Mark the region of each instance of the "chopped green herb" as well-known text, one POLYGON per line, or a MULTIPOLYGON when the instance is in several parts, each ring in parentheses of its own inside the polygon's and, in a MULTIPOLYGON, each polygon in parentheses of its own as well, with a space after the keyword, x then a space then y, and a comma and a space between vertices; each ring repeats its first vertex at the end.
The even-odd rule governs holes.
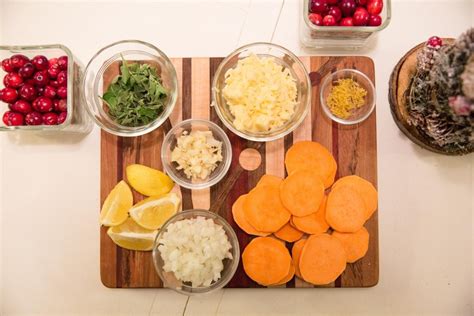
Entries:
POLYGON ((120 74, 114 79, 102 97, 101 97, 108 107, 108 114, 118 123, 123 126, 136 127, 145 125, 153 121, 164 111, 166 98, 168 93, 164 87, 156 69, 148 64, 127 63, 124 59, 120 69, 120 74))

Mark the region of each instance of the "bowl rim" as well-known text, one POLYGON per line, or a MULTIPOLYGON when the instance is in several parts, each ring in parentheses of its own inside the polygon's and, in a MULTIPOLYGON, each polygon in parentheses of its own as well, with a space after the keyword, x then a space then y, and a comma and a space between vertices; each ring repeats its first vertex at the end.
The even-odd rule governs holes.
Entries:
MULTIPOLYGON (((173 64, 167 55, 153 44, 140 40, 128 39, 117 41, 105 46, 94 54, 85 67, 82 79, 81 99, 86 108, 86 111, 89 116, 94 122, 98 126, 105 131, 111 134, 124 137, 134 137, 143 135, 151 132, 162 126, 165 121, 166 121, 173 111, 177 102, 179 91, 179 83, 178 83, 176 70, 173 64), (177 88, 173 91, 170 91, 170 99, 168 108, 157 119, 146 125, 134 127, 133 128, 120 125, 121 124, 115 124, 130 130, 121 131, 107 127, 98 120, 92 110, 87 99, 85 91, 86 87, 87 74, 90 70, 90 67, 97 57, 99 57, 102 53, 108 49, 123 44, 137 44, 149 47, 151 49, 157 51, 156 57, 160 57, 164 59, 166 63, 170 65, 170 75, 173 85, 177 88)), ((137 52, 139 51, 144 52, 143 50, 139 49, 133 50, 137 52)), ((94 78, 98 75, 97 74, 93 74, 94 78)))
POLYGON ((228 137, 224 130, 214 122, 204 119, 196 119, 190 118, 180 122, 171 128, 166 134, 162 143, 160 155, 164 171, 180 186, 189 189, 199 190, 211 187, 221 181, 227 173, 230 168, 232 161, 232 146, 228 137), (183 181, 175 176, 174 170, 170 167, 171 163, 165 163, 166 159, 165 156, 166 148, 170 142, 171 138, 174 136, 174 132, 187 123, 197 123, 214 128, 222 139, 224 149, 227 154, 227 159, 220 163, 224 163, 224 167, 218 176, 211 181, 207 181, 200 183, 195 183, 195 184, 183 181))
POLYGON ((332 120, 343 125, 352 125, 360 123, 364 121, 371 115, 375 108, 376 104, 376 93, 374 84, 370 78, 367 75, 360 71, 355 69, 345 68, 346 69, 341 69, 327 75, 325 77, 320 87, 319 98, 320 96, 320 103, 324 113, 332 120), (372 101, 370 105, 370 109, 364 115, 357 119, 351 120, 343 119, 334 115, 327 106, 326 102, 324 98, 323 93, 325 88, 334 77, 343 72, 351 72, 361 77, 369 83, 369 86, 373 96, 372 101))
POLYGON ((292 132, 303 122, 307 115, 312 104, 312 86, 308 71, 303 63, 296 55, 286 48, 280 45, 268 42, 255 42, 244 45, 234 50, 222 60, 214 74, 211 88, 212 92, 212 101, 211 105, 215 108, 217 114, 221 122, 231 131, 235 134, 247 140, 259 142, 268 142, 282 138, 292 132), (303 113, 299 119, 293 123, 291 127, 273 136, 258 136, 250 135, 243 131, 236 129, 231 122, 227 121, 218 104, 217 99, 218 92, 220 93, 216 87, 217 85, 218 75, 222 72, 224 65, 226 65, 230 59, 239 53, 253 46, 267 46, 274 47, 283 51, 292 58, 295 63, 304 70, 306 80, 306 84, 308 88, 307 101, 303 113))
MULTIPOLYGON (((217 213, 202 209, 188 209, 176 213, 163 224, 155 238, 153 245, 152 256, 154 268, 163 283, 163 287, 173 290, 181 294, 192 296, 206 294, 223 288, 228 284, 235 274, 239 265, 241 253, 240 250, 240 243, 234 229, 227 220, 217 213), (158 239, 170 224, 176 221, 177 218, 187 214, 191 214, 193 218, 201 216, 207 219, 210 218, 218 220, 223 227, 232 246, 231 252, 235 252, 235 257, 232 258, 232 263, 230 273, 226 279, 221 278, 213 284, 222 281, 219 285, 214 288, 206 287, 197 287, 196 289, 200 288, 204 290, 203 292, 187 292, 175 287, 168 287, 166 286, 164 277, 157 264, 157 258, 160 254, 158 247, 158 239)), ((192 286, 185 285, 184 287, 193 289, 192 286)))

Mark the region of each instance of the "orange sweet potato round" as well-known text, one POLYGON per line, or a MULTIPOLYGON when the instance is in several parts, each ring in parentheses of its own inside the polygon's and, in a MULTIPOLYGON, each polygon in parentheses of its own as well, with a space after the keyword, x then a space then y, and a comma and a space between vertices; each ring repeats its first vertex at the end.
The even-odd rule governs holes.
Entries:
POLYGON ((310 170, 297 170, 285 179, 280 186, 280 194, 283 205, 295 216, 305 216, 317 212, 324 197, 324 186, 318 174, 310 170))
POLYGON ((306 241, 306 239, 301 239, 299 240, 293 244, 292 251, 292 256, 293 264, 295 267, 295 275, 299 277, 300 278, 302 278, 299 267, 299 262, 302 250, 306 241))
POLYGON ((366 219, 366 208, 365 203, 359 193, 347 186, 340 185, 333 189, 329 194, 326 209, 326 220, 333 229, 340 232, 349 232, 347 233, 355 232, 361 229, 366 219))
POLYGON ((270 237, 258 237, 254 239, 247 245, 242 254, 242 261, 244 270, 251 279, 260 284, 266 286, 276 284, 284 279, 289 274, 291 263, 291 257, 287 249, 282 242, 270 237))
POLYGON ((313 235, 308 238, 305 243, 302 250, 299 262, 300 273, 305 281, 317 285, 322 285, 330 283, 336 280, 339 275, 345 270, 347 258, 344 248, 341 242, 333 236, 326 234, 322 234, 320 235, 313 235))
POLYGON ((368 250, 369 242, 369 234, 366 228, 363 226, 360 230, 354 233, 342 233, 335 231, 331 234, 340 241, 344 247, 347 257, 347 262, 352 263, 364 257, 368 250))
POLYGON ((369 219, 376 210, 378 202, 378 195, 377 191, 372 183, 360 177, 355 175, 347 176, 339 179, 334 183, 333 188, 335 188, 341 185, 346 185, 350 187, 359 193, 362 197, 365 203, 367 208, 366 213, 366 219, 369 219))
POLYGON ((264 186, 257 186, 249 193, 244 201, 243 206, 245 217, 251 226, 255 228, 257 231, 264 232, 276 232, 289 221, 291 214, 283 205, 280 198, 279 190, 278 186, 266 185, 264 186))
POLYGON ((283 179, 277 176, 266 174, 264 174, 260 179, 257 184, 256 186, 271 185, 275 186, 279 186, 283 180, 283 179))
POLYGON ((290 223, 286 223, 281 229, 274 233, 274 235, 280 239, 290 243, 299 240, 304 234, 304 233, 295 228, 290 225, 290 223))
POLYGON ((232 212, 234 221, 242 230, 248 234, 252 235, 261 236, 266 236, 270 234, 271 233, 260 232, 250 225, 248 221, 246 220, 244 211, 243 210, 243 204, 246 198, 247 198, 247 194, 240 196, 234 203, 232 207, 232 212))
POLYGON ((323 146, 317 142, 305 141, 296 142, 290 147, 285 156, 285 164, 288 174, 291 174, 297 170, 305 169, 314 171, 319 175, 324 184, 325 188, 330 187, 334 181, 337 168, 337 164, 331 153, 323 146))
POLYGON ((327 198, 325 195, 317 212, 302 217, 292 216, 291 220, 294 226, 299 230, 308 234, 320 234, 324 233, 329 229, 329 225, 326 220, 326 212, 327 198))

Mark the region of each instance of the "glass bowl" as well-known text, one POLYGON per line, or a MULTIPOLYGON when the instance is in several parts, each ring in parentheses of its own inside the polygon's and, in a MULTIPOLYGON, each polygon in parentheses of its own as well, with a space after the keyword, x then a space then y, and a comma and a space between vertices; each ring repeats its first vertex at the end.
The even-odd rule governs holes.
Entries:
MULTIPOLYGON (((42 135, 51 135, 60 132, 64 132, 82 134, 87 134, 92 130, 93 124, 86 112, 85 106, 81 101, 81 79, 84 68, 82 64, 72 53, 66 46, 59 44, 52 44, 50 45, 22 46, 0 46, 0 61, 9 58, 15 54, 21 54, 31 59, 37 55, 43 55, 49 59, 64 56, 68 56, 67 79, 67 115, 66 119, 62 124, 56 125, 35 125, 13 126, 7 126, 0 120, 0 131, 12 132, 17 131, 26 132, 30 132, 42 135)), ((9 110, 6 103, 0 102, 0 117, 3 117, 4 113, 9 110)), ((0 80, 2 80, 7 73, 0 67, 0 80)), ((0 84, 0 90, 4 86, 0 84)))
POLYGON ((340 50, 354 50, 363 48, 369 44, 374 35, 386 28, 389 24, 391 20, 391 0, 384 0, 384 5, 380 15, 382 19, 382 25, 374 27, 370 26, 356 26, 352 27, 336 26, 318 26, 313 24, 308 17, 310 4, 311 0, 305 0, 301 2, 303 7, 301 11, 300 26, 300 40, 304 46, 312 48, 321 49, 330 48, 340 50))
POLYGON ((241 137, 249 140, 262 142, 275 140, 283 137, 293 131, 303 121, 307 114, 311 105, 311 85, 307 70, 301 61, 291 52, 283 47, 275 44, 262 42, 258 42, 241 47, 234 51, 221 62, 214 76, 212 86, 212 92, 213 104, 220 119, 227 128, 241 137), (288 69, 292 75, 296 79, 297 89, 297 102, 293 116, 288 122, 281 127, 268 132, 257 133, 248 131, 239 130, 234 126, 233 121, 234 117, 230 111, 228 106, 223 96, 222 91, 225 86, 225 75, 228 70, 235 67, 240 59, 245 58, 253 54, 262 57, 273 57, 277 63, 288 69))
POLYGON ((170 130, 166 135, 162 144, 161 159, 166 173, 180 186, 191 189, 203 189, 211 186, 219 182, 226 174, 230 167, 232 159, 232 149, 231 144, 226 134, 219 126, 212 122, 206 120, 196 119, 188 119, 179 123, 170 130), (177 139, 185 131, 190 132, 195 130, 211 131, 215 139, 222 142, 222 157, 223 159, 211 173, 209 177, 204 180, 198 179, 187 178, 183 170, 176 170, 177 164, 171 161, 171 153, 177 143, 177 139))
POLYGON ((329 118, 341 124, 348 125, 356 124, 361 122, 368 118, 375 108, 376 97, 375 92, 375 88, 371 80, 363 73, 357 70, 351 69, 343 69, 327 75, 324 79, 320 91, 320 102, 324 112, 329 118), (332 113, 326 102, 326 100, 334 85, 337 80, 346 78, 351 78, 367 91, 367 94, 365 98, 365 102, 363 106, 353 111, 349 117, 345 119, 337 116, 332 113))
POLYGON ((153 259, 155 268, 165 287, 172 289, 182 294, 191 295, 201 294, 213 292, 222 288, 231 280, 237 269, 240 258, 240 251, 238 239, 234 231, 224 218, 215 213, 204 210, 194 209, 180 212, 171 217, 163 226, 156 237, 153 249, 153 259), (232 255, 232 259, 227 259, 223 260, 224 268, 221 273, 221 278, 213 283, 209 286, 193 287, 187 283, 184 283, 177 279, 172 272, 164 272, 163 267, 164 263, 158 249, 159 241, 170 224, 185 219, 197 218, 198 216, 213 220, 217 224, 222 226, 227 236, 232 247, 230 251, 232 255))
POLYGON ((124 40, 108 45, 97 52, 89 62, 86 68, 83 80, 83 88, 82 95, 87 105, 87 111, 96 124, 109 133, 127 137, 139 136, 150 132, 161 126, 172 112, 176 102, 178 91, 178 85, 176 72, 174 67, 168 57, 160 50, 154 46, 148 43, 136 40, 124 40), (110 83, 119 73, 119 69, 122 59, 132 62, 146 63, 158 69, 163 85, 168 92, 168 96, 165 102, 165 109, 155 120, 146 125, 135 127, 124 126, 119 124, 110 117, 107 112, 108 108, 100 98, 107 89, 110 83))

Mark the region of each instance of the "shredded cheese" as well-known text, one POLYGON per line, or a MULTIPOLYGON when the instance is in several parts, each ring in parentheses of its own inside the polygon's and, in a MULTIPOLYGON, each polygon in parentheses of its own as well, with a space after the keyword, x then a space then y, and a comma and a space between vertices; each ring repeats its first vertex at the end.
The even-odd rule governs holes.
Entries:
POLYGON ((270 57, 259 57, 255 55, 250 55, 249 57, 239 60, 236 67, 227 71, 225 75, 225 86, 223 89, 223 95, 234 118, 233 124, 238 130, 254 132, 267 132, 278 128, 282 126, 291 119, 295 111, 297 92, 296 80, 292 76, 289 70, 276 62, 274 58, 270 57))
POLYGON ((333 86, 326 100, 326 102, 331 112, 335 115, 341 118, 346 119, 352 114, 355 109, 362 107, 365 103, 365 98, 368 92, 363 88, 355 81, 352 78, 338 79, 335 86, 333 86))
POLYGON ((223 159, 222 154, 222 143, 214 138, 211 131, 200 131, 196 130, 189 133, 186 130, 177 140, 177 144, 171 153, 171 161, 177 163, 176 170, 183 170, 187 178, 198 179, 205 180, 223 159))

